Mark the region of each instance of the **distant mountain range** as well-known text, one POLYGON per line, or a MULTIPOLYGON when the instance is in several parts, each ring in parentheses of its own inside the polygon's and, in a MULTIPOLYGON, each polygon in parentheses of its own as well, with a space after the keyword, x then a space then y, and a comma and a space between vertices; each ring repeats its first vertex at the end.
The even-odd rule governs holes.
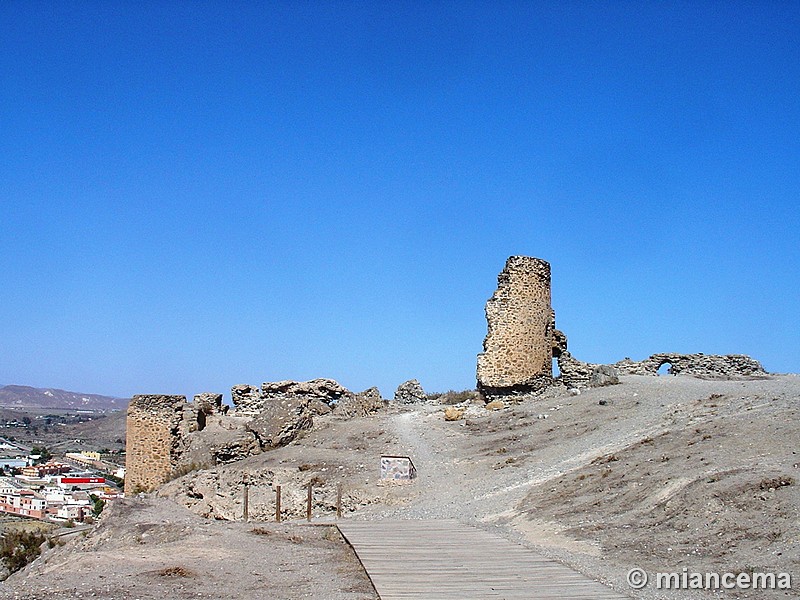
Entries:
POLYGON ((84 393, 74 392, 51 388, 39 388, 17 385, 7 385, 0 388, 0 408, 33 409, 46 409, 107 411, 122 410, 127 407, 129 399, 84 393))

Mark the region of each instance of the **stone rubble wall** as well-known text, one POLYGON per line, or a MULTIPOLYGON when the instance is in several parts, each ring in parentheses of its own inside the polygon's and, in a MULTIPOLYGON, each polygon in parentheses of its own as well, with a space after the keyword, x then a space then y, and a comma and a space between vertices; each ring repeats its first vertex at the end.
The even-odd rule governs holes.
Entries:
POLYGON ((642 361, 633 361, 629 357, 611 365, 583 362, 574 357, 567 351, 567 338, 562 332, 556 331, 557 342, 553 348, 553 353, 557 360, 560 373, 559 380, 569 388, 595 387, 617 383, 619 375, 644 375, 655 376, 663 364, 670 364, 669 373, 716 379, 733 379, 763 376, 767 374, 762 365, 757 360, 745 355, 719 355, 664 353, 655 354, 642 361))
POLYGON ((322 378, 318 378, 313 380, 302 382, 289 380, 276 382, 266 382, 262 384, 261 389, 262 396, 266 400, 271 398, 288 396, 297 397, 304 397, 321 401, 329 405, 333 405, 347 398, 354 396, 352 392, 334 380, 322 378))
POLYGON ((759 361, 745 355, 707 355, 700 353, 693 354, 662 353, 653 355, 642 361, 633 361, 628 357, 613 365, 621 375, 656 375, 660 367, 665 364, 670 364, 669 374, 683 374, 716 379, 732 379, 765 376, 767 373, 759 361))
POLYGON ((319 403, 323 403, 330 408, 338 403, 354 396, 352 392, 334 380, 330 379, 320 378, 304 382, 289 380, 274 382, 263 382, 260 388, 247 384, 241 384, 233 386, 231 392, 235 413, 240 416, 258 416, 269 407, 272 399, 301 398, 315 405, 318 413, 325 414, 325 410, 319 403))
POLYGON ((343 418, 362 417, 368 416, 380 410, 388 405, 388 401, 383 398, 380 391, 377 387, 372 387, 357 394, 351 398, 347 398, 339 403, 336 408, 336 415, 343 418))
POLYGON ((211 393, 206 392, 194 396, 194 406, 198 413, 209 415, 223 411, 223 394, 211 393))
POLYGON ((619 372, 614 366, 583 362, 573 357, 568 351, 563 350, 557 358, 560 374, 558 379, 569 388, 600 387, 619 383, 619 372))
POLYGON ((405 404, 410 404, 428 401, 427 400, 427 395, 417 379, 413 379, 404 382, 399 385, 394 394, 394 401, 405 404))
POLYGON ((588 387, 595 369, 599 365, 592 363, 583 362, 573 357, 566 349, 557 358, 560 374, 561 381, 569 388, 573 388, 588 387))
POLYGON ((672 374, 684 374, 708 378, 731 379, 764 376, 766 372, 758 361, 744 355, 716 355, 668 353, 656 354, 643 361, 633 361, 628 358, 612 365, 588 363, 573 357, 567 349, 567 336, 555 328, 555 314, 551 306, 551 280, 550 265, 545 261, 534 257, 510 256, 499 276, 497 289, 486 304, 487 334, 483 344, 484 352, 478 355, 477 374, 478 389, 484 400, 523 398, 553 384, 552 359, 557 359, 560 373, 556 381, 571 388, 603 386, 618 383, 620 375, 655 375, 663 364, 668 363, 672 374))
POLYGON ((483 345, 483 353, 478 355, 477 374, 478 389, 486 399, 536 391, 552 384, 552 367, 554 327, 554 315, 551 305, 551 280, 549 263, 537 258, 522 256, 510 256, 498 278, 498 287, 487 303, 485 308, 488 330, 483 345))
POLYGON ((665 364, 671 365, 668 372, 674 375, 681 374, 713 379, 733 379, 759 377, 767 374, 762 365, 757 360, 745 355, 718 355, 665 353, 655 354, 642 361, 634 361, 628 358, 610 365, 583 362, 573 357, 566 349, 566 335, 563 342, 554 352, 557 356, 560 373, 559 380, 569 388, 595 387, 617 383, 619 375, 639 375, 656 376, 660 367, 665 364))
POLYGON ((176 463, 177 457, 175 452, 179 441, 179 433, 183 419, 186 402, 185 396, 166 395, 138 395, 133 397, 128 407, 127 416, 126 466, 125 489, 126 494, 152 490, 167 481, 176 463))
POLYGON ((236 414, 254 416, 260 413, 264 405, 264 400, 261 391, 258 387, 245 384, 233 385, 231 392, 232 400, 236 414))
POLYGON ((127 420, 127 450, 125 492, 151 491, 178 474, 193 470, 236 461, 289 443, 313 427, 313 416, 334 412, 345 418, 372 414, 386 405, 377 388, 371 388, 357 395, 331 379, 317 379, 306 382, 288 381, 264 383, 261 388, 244 384, 233 386, 232 393, 235 409, 231 411, 222 403, 222 394, 204 393, 196 395, 192 404, 183 396, 149 395, 134 396, 129 405, 127 420))

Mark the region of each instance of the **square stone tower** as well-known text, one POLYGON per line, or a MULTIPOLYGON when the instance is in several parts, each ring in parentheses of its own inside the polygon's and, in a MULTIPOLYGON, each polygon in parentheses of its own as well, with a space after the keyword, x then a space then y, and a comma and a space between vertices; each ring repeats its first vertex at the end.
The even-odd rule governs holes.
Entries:
POLYGON ((126 468, 124 493, 127 495, 141 491, 151 491, 166 481, 171 474, 175 465, 175 453, 186 400, 185 396, 163 395, 135 395, 129 404, 127 414, 126 468))
POLYGON ((552 384, 552 365, 554 333, 554 316, 551 306, 551 276, 549 263, 537 258, 522 256, 510 256, 499 276, 497 289, 487 303, 485 308, 488 330, 483 346, 484 352, 478 355, 477 372, 477 388, 486 399, 531 393, 552 384))

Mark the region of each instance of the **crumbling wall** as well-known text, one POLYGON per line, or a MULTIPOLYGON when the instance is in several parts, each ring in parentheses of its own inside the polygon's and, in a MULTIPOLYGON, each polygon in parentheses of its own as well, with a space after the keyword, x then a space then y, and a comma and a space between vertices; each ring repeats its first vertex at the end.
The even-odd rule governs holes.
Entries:
POLYGON ((309 398, 311 400, 319 400, 331 406, 336 404, 346 398, 352 397, 354 394, 335 380, 322 378, 319 378, 303 382, 290 380, 263 383, 261 387, 262 396, 267 401, 272 398, 280 398, 288 396, 309 398))
POLYGON ((377 387, 372 387, 357 394, 338 403, 335 413, 338 417, 345 418, 360 417, 364 417, 374 413, 386 407, 389 401, 383 399, 381 393, 377 387))
POLYGON ((371 414, 385 405, 376 387, 357 395, 331 379, 317 379, 306 382, 286 381, 263 383, 261 388, 243 384, 232 387, 235 411, 222 404, 222 394, 206 393, 195 395, 193 404, 187 403, 185 396, 145 395, 134 396, 129 405, 125 493, 154 490, 175 474, 239 460, 266 450, 288 444, 313 426, 313 417, 337 409, 344 417, 371 414))
POLYGON ((239 384, 233 386, 231 390, 232 401, 237 414, 254 416, 260 413, 264 405, 264 400, 261 391, 258 387, 247 384, 239 384))
POLYGON ((666 364, 670 365, 669 374, 686 374, 704 378, 723 379, 749 378, 763 376, 767 374, 760 362, 746 355, 706 355, 701 353, 691 354, 662 353, 653 355, 642 361, 632 361, 629 357, 612 365, 623 375, 656 375, 660 367, 666 364))
POLYGON ((551 293, 550 264, 538 258, 522 256, 510 256, 499 276, 497 289, 487 303, 485 308, 488 330, 483 345, 484 352, 478 355, 477 374, 478 389, 486 399, 516 394, 525 394, 544 388, 552 383, 552 367, 554 328, 554 319, 551 304, 551 293))
POLYGON ((241 384, 233 386, 231 392, 236 415, 255 417, 268 410, 275 400, 284 400, 288 398, 300 399, 306 404, 310 405, 316 414, 325 414, 334 406, 343 401, 354 396, 352 392, 332 379, 320 378, 303 382, 291 380, 286 380, 275 382, 263 382, 260 388, 247 384, 241 384))
POLYGON ((510 256, 499 276, 497 289, 486 305, 488 332, 483 344, 484 352, 478 355, 477 377, 479 393, 487 400, 535 392, 553 383, 552 358, 557 359, 560 373, 558 381, 571 388, 609 385, 619 383, 619 375, 656 375, 661 365, 670 364, 669 372, 708 378, 731 379, 764 376, 766 372, 758 361, 746 355, 717 355, 662 353, 637 362, 627 358, 613 365, 588 363, 573 357, 567 349, 567 336, 555 328, 555 314, 551 307, 551 282, 550 265, 542 259, 521 256, 510 256))
POLYGON ((356 396, 352 392, 332 379, 319 378, 304 382, 289 380, 262 383, 260 396, 261 410, 246 426, 255 436, 264 450, 286 445, 312 428, 314 416, 329 413, 341 404, 347 403, 356 396))
POLYGON ((636 361, 626 358, 612 365, 595 364, 581 361, 573 357, 566 349, 566 337, 563 345, 556 351, 561 382, 569 388, 594 387, 618 383, 618 375, 642 375, 655 376, 664 364, 671 365, 667 373, 688 375, 712 379, 733 379, 759 377, 767 374, 760 362, 746 355, 717 355, 665 353, 655 354, 642 361, 636 361))
POLYGON ((413 379, 404 382, 399 385, 394 394, 394 401, 404 404, 410 404, 427 401, 427 396, 419 381, 417 379, 413 379))
POLYGON ((184 416, 186 401, 185 396, 165 395, 135 395, 129 404, 127 414, 127 429, 125 494, 153 490, 167 480, 177 461, 176 451, 179 445, 180 437, 179 433, 184 416))
POLYGON ((195 395, 190 418, 193 418, 194 422, 193 426, 191 430, 201 431, 205 428, 208 418, 215 414, 224 414, 228 407, 222 404, 223 397, 222 394, 210 393, 207 392, 195 395))
POLYGON ((581 361, 573 357, 570 353, 565 351, 558 356, 558 362, 560 374, 558 380, 569 388, 600 387, 619 383, 619 372, 614 366, 581 361))

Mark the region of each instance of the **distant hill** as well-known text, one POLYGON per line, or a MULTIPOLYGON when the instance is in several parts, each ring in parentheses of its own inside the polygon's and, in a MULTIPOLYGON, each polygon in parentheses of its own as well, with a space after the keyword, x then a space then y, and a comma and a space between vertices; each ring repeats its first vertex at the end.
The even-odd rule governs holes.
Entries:
POLYGON ((0 388, 0 408, 35 409, 89 410, 106 412, 125 409, 130 399, 105 396, 93 394, 74 392, 51 388, 38 388, 16 385, 7 385, 0 388))

